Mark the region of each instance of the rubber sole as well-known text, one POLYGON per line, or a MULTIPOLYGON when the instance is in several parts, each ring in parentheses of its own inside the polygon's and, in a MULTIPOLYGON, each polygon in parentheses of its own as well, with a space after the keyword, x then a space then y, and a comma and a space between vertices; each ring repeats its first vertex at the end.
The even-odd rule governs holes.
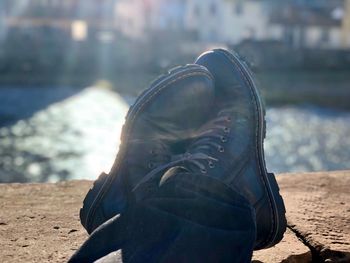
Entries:
POLYGON ((214 52, 218 52, 230 60, 233 64, 239 68, 242 75, 247 81, 252 92, 258 113, 258 124, 257 151, 257 155, 262 179, 264 183, 266 193, 267 193, 273 215, 273 222, 271 232, 264 242, 260 244, 256 244, 255 250, 268 248, 276 244, 282 240, 287 224, 285 214, 286 212, 283 200, 279 192, 279 188, 277 182, 273 173, 269 173, 267 172, 264 154, 264 148, 263 144, 266 136, 266 122, 265 117, 266 113, 265 108, 260 95, 249 68, 243 60, 239 56, 238 54, 232 53, 222 49, 215 49, 214 52))
POLYGON ((167 85, 165 85, 175 80, 180 76, 187 74, 205 75, 212 79, 212 77, 208 71, 204 67, 197 65, 187 65, 174 68, 168 71, 168 73, 161 76, 152 83, 149 88, 144 91, 130 108, 126 116, 121 135, 121 145, 115 161, 108 175, 103 173, 94 183, 92 187, 88 192, 83 202, 83 206, 80 210, 80 219, 82 224, 90 234, 94 229, 93 224, 94 218, 98 208, 109 190, 115 179, 122 164, 127 148, 129 137, 132 130, 134 121, 144 108, 151 103, 153 98, 159 93, 166 89, 167 85))
POLYGON ((108 176, 106 173, 102 173, 98 178, 98 179, 94 181, 93 185, 89 190, 85 197, 83 202, 83 206, 80 210, 80 219, 82 224, 86 229, 89 234, 93 231, 88 228, 86 219, 88 218, 89 214, 89 207, 94 201, 104 184, 108 176))

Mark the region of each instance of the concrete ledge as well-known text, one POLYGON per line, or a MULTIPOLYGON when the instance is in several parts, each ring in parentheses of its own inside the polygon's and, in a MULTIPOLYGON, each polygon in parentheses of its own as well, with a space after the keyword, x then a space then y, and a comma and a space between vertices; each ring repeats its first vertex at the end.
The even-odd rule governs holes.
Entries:
MULTIPOLYGON (((65 262, 87 237, 87 236, 79 221, 79 210, 82 200, 93 182, 87 181, 72 181, 55 184, 16 184, 0 185, 0 248, 0 254, 1 262, 65 262)), ((273 248, 255 252, 253 262, 350 262, 350 171, 341 171, 337 172, 294 174, 283 174, 278 176, 278 180, 287 208, 287 216, 289 228, 282 242, 273 248)))

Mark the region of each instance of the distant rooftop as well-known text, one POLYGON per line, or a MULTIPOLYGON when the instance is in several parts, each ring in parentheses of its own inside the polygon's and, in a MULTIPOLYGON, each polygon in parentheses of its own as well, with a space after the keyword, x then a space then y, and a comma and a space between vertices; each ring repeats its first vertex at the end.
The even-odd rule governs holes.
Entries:
POLYGON ((270 18, 271 23, 289 25, 313 25, 329 27, 330 26, 341 26, 341 20, 339 16, 335 16, 334 13, 335 10, 340 11, 342 7, 325 8, 319 7, 307 7, 303 5, 302 6, 298 5, 288 5, 278 12, 272 12, 270 18))

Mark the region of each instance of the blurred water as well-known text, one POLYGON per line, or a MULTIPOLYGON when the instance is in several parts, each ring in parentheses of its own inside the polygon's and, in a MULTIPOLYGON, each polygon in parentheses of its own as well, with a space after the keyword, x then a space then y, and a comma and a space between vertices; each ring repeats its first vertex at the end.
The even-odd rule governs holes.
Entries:
MULTIPOLYGON (((0 89, 0 182, 37 182, 54 181, 70 179, 95 179, 101 171, 108 171, 113 163, 118 147, 121 128, 129 105, 135 98, 119 95, 109 90, 90 87, 79 92, 70 88, 45 89, 27 88, 21 92, 17 89, 0 89)), ((267 114, 267 139, 264 144, 268 169, 275 172, 292 172, 344 169, 350 169, 350 112, 332 111, 314 107, 280 107, 268 109, 267 114)))
POLYGON ((350 112, 343 112, 330 110, 314 107, 282 107, 267 109, 267 137, 265 143, 265 150, 267 165, 269 169, 275 172, 295 172, 312 171, 333 170, 350 169, 350 112))
MULTIPOLYGON (((102 170, 108 170, 113 162, 119 143, 120 131, 128 105, 122 97, 112 91, 95 88, 88 88, 69 98, 51 105, 36 112, 29 118, 15 122, 0 129, 0 182, 31 182, 55 181, 69 179, 95 179, 102 170)), ((32 100, 46 100, 54 93, 61 93, 60 89, 45 90, 41 89, 41 98, 34 97, 27 89, 23 92, 25 99, 19 98, 15 101, 20 104, 26 104, 30 109, 32 100)), ((0 103, 4 109, 0 110, 0 116, 3 111, 9 112, 9 105, 14 105, 14 100, 6 106, 0 103)), ((0 90, 0 97, 12 92, 0 90)))

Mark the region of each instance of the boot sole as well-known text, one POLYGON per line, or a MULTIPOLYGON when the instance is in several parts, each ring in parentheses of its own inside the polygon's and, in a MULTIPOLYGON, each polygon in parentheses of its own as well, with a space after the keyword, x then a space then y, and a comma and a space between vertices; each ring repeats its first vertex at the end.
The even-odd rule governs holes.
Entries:
POLYGON ((266 113, 265 108, 260 95, 249 68, 236 53, 231 53, 225 50, 219 49, 215 49, 214 52, 217 52, 223 55, 233 63, 240 71, 243 78, 247 80, 248 85, 253 95, 259 119, 258 124, 258 128, 257 149, 259 165, 266 192, 267 192, 273 216, 272 228, 270 234, 264 242, 256 245, 254 249, 256 250, 268 248, 273 246, 282 240, 287 224, 285 214, 286 212, 283 200, 279 192, 279 188, 277 182, 273 173, 268 173, 266 167, 263 144, 266 136, 266 122, 265 117, 266 113))
POLYGON ((127 148, 128 142, 133 126, 134 121, 146 106, 149 105, 156 96, 158 94, 170 87, 172 83, 187 76, 196 75, 196 76, 203 75, 207 76, 211 79, 213 78, 210 74, 204 67, 196 65, 187 65, 174 68, 168 71, 168 73, 161 76, 152 83, 149 88, 144 91, 130 108, 126 116, 121 135, 121 141, 125 143, 121 144, 115 161, 108 175, 104 173, 95 181, 92 187, 88 192, 83 202, 83 206, 80 210, 80 218, 81 222, 89 234, 93 231, 92 226, 96 212, 101 203, 108 192, 116 177, 117 177, 118 171, 122 164, 127 148))

